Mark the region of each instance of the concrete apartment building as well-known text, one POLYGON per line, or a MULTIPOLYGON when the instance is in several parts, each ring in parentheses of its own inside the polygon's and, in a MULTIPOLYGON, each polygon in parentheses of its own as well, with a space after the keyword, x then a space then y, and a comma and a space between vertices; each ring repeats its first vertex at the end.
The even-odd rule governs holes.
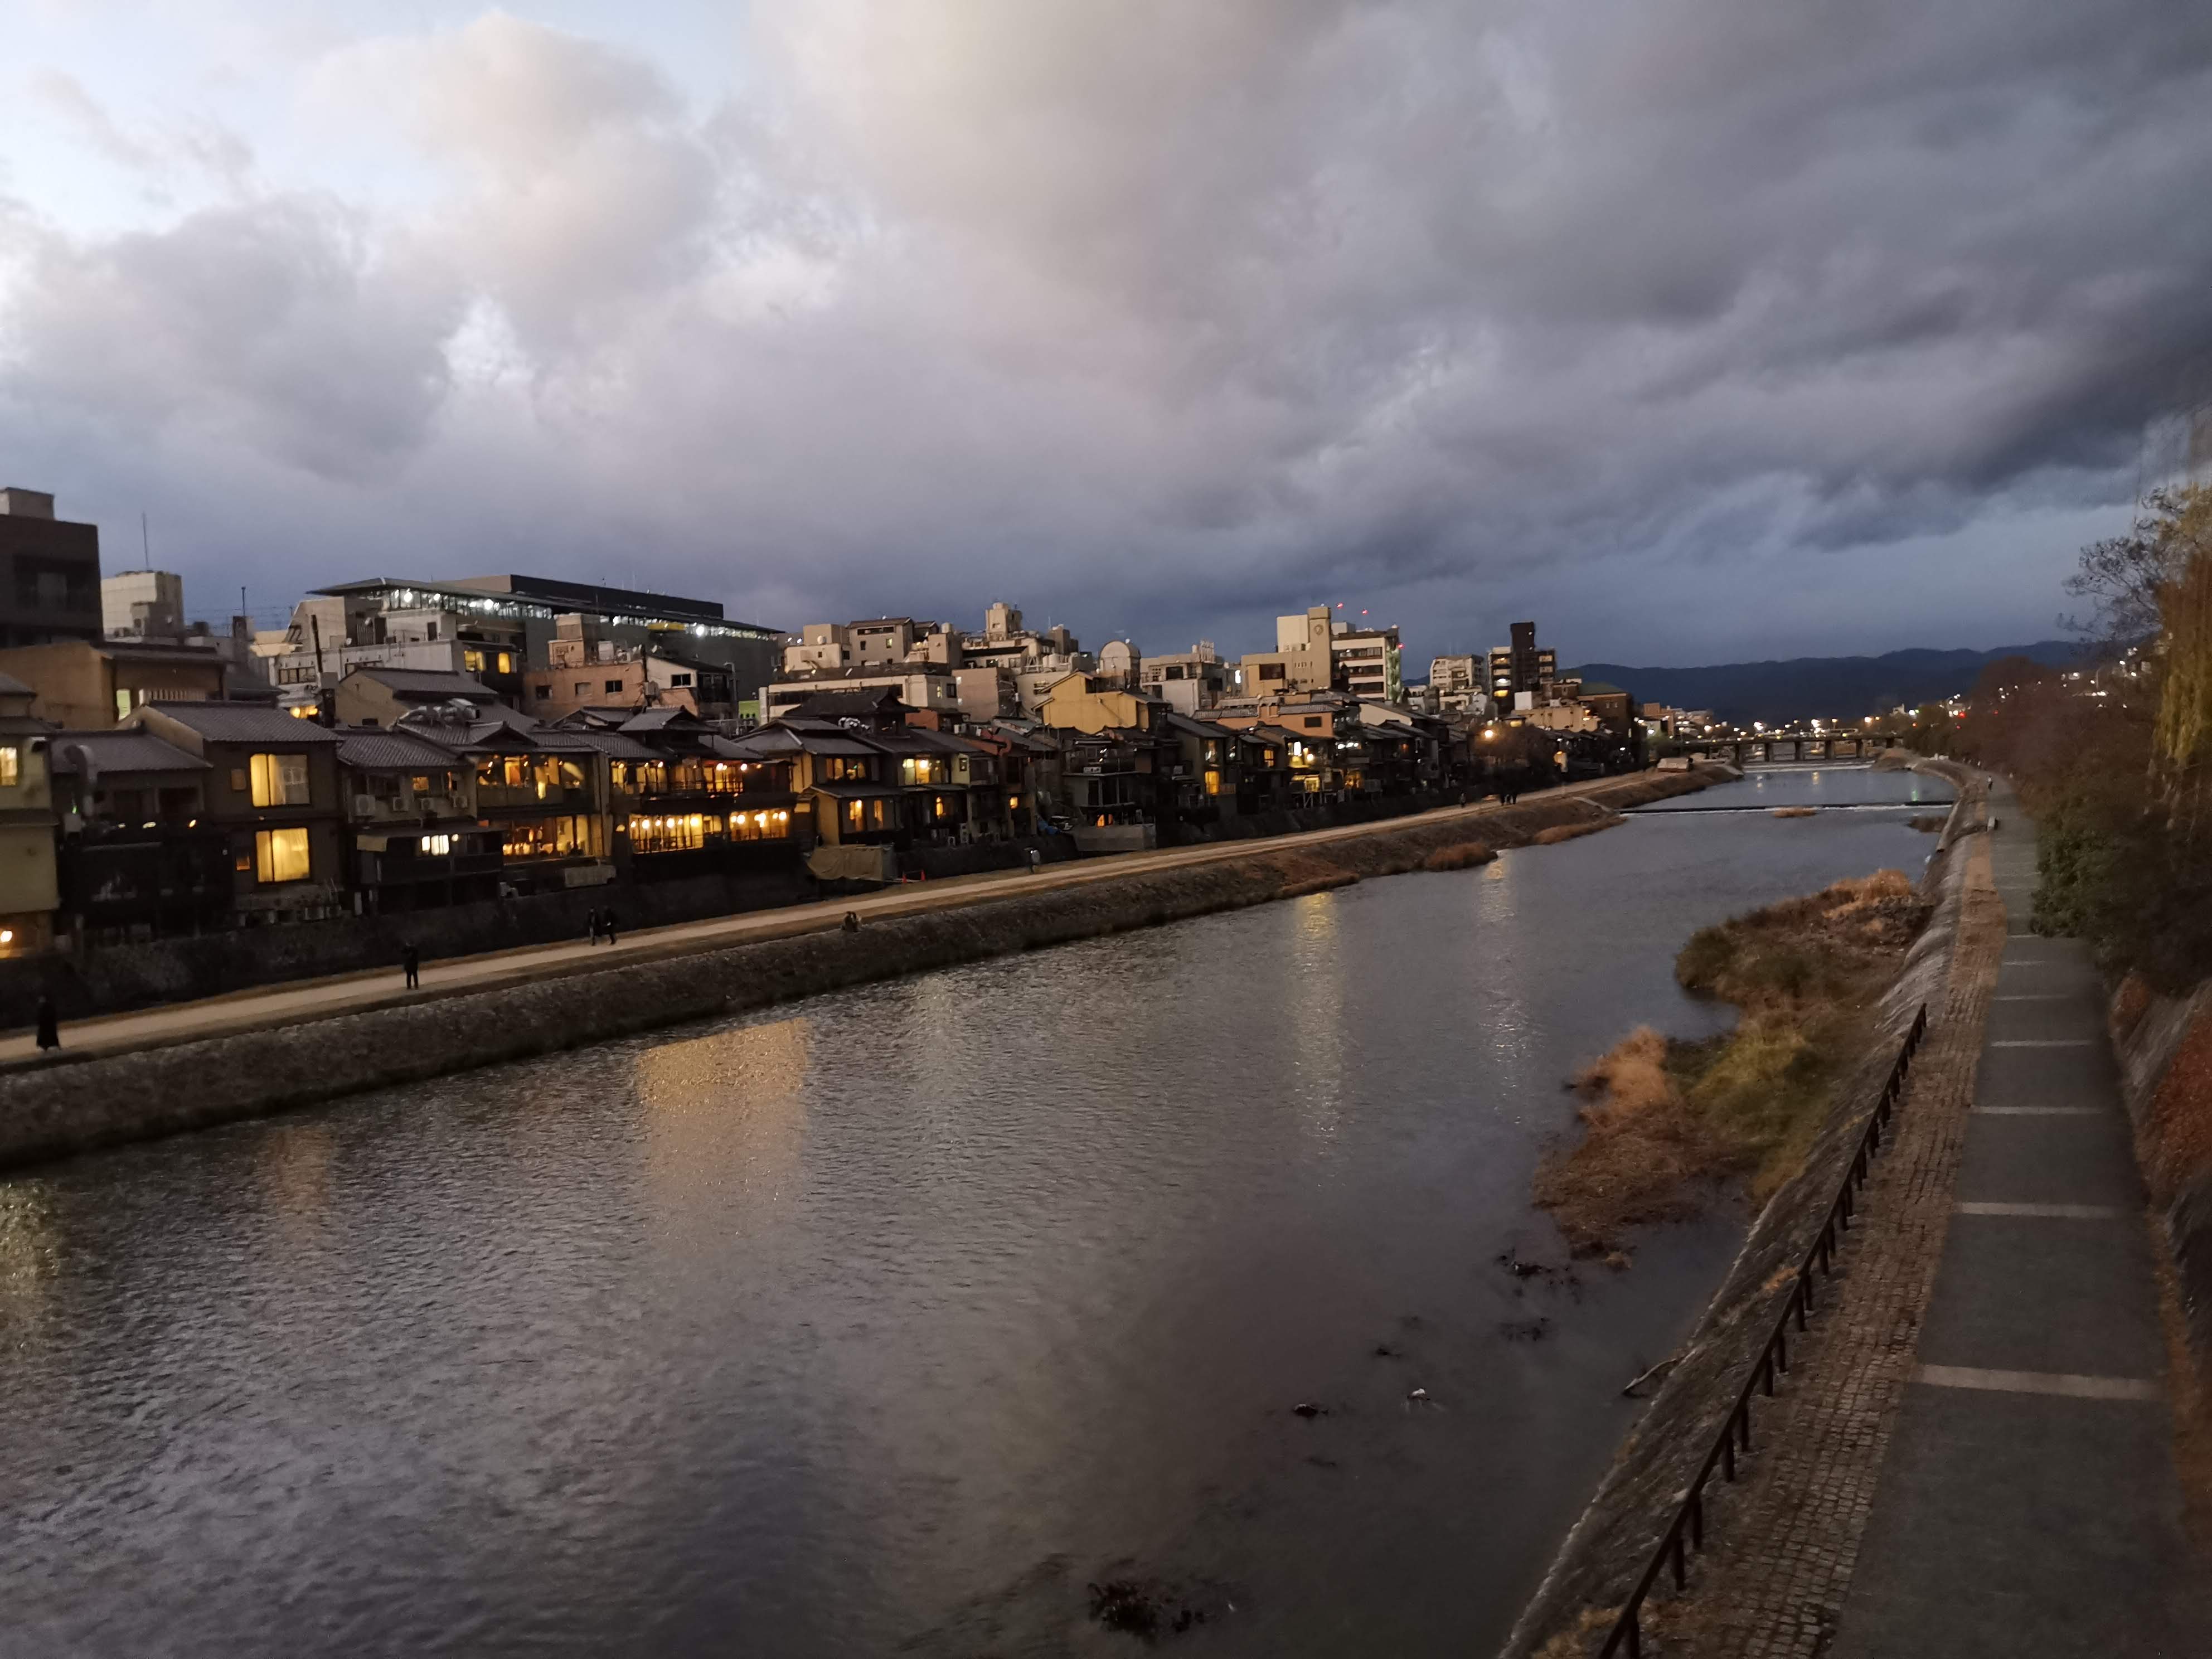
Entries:
POLYGON ((102 579, 100 586, 103 628, 106 638, 120 641, 178 641, 185 632, 182 577, 175 573, 149 569, 121 572, 102 579))
POLYGON ((1247 653, 1237 665, 1231 689, 1239 696, 1275 698, 1336 690, 1358 697, 1396 702, 1403 694, 1401 653, 1397 629, 1358 627, 1334 620, 1331 606, 1316 605, 1299 614, 1277 617, 1277 648, 1272 653, 1247 653))
POLYGON ((1329 640, 1331 688, 1363 700, 1397 702, 1403 696, 1401 649, 1397 628, 1368 628, 1339 624, 1333 630, 1329 640))
POLYGON ((319 690, 356 667, 386 667, 468 674, 516 708, 529 707, 524 683, 532 669, 550 665, 549 650, 564 616, 587 618, 599 637, 636 651, 660 649, 726 669, 736 687, 757 688, 775 675, 781 636, 774 629, 730 620, 717 602, 528 575, 504 574, 428 581, 380 577, 325 586, 296 606, 280 651, 271 657, 271 677, 286 704, 313 704, 319 690))
POLYGON ((57 519, 52 494, 10 486, 0 488, 0 648, 68 641, 96 641, 103 637, 97 527, 57 519))
POLYGON ((1510 645, 1492 648, 1486 654, 1490 695, 1501 713, 1530 708, 1542 693, 1546 684, 1559 678, 1555 653, 1551 647, 1538 647, 1534 622, 1516 622, 1510 628, 1510 645))
POLYGON ((1438 656, 1431 660, 1428 684, 1438 713, 1481 714, 1488 698, 1487 660, 1469 653, 1438 656))
POLYGON ((1212 641, 1199 641, 1186 653, 1144 657, 1139 672, 1140 690, 1165 702, 1179 714, 1192 717, 1217 705, 1231 689, 1233 666, 1222 659, 1212 641))

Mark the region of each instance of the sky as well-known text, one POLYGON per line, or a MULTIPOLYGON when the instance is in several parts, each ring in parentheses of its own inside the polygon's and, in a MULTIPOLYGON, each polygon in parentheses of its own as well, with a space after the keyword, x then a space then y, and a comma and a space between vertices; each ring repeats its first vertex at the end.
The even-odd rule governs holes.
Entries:
POLYGON ((426 0, 0 0, 0 482, 56 492, 61 514, 100 526, 105 567, 179 569, 193 612, 279 623, 304 588, 375 574, 539 574, 696 594, 771 626, 902 613, 976 626, 991 601, 1150 651, 1268 648, 1275 615, 1322 602, 1402 629, 1409 663, 1503 641, 1509 621, 1532 617, 1564 659, 1663 665, 1922 646, 1992 647, 2052 636, 2080 545, 2122 528, 2174 413, 2212 397, 2212 9, 2185 0, 1960 0, 1805 8, 1752 0, 572 0, 512 11, 426 0))

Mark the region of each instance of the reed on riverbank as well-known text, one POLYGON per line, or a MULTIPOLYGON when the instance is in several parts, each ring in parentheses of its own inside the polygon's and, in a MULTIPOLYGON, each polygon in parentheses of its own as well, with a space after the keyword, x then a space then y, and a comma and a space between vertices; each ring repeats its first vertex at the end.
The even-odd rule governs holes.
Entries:
POLYGON ((1632 1227, 1692 1215, 1718 1190, 1738 1182, 1758 1204, 1796 1172, 1827 1114, 1834 1086, 1865 1049, 1880 1002, 1929 909, 1902 872, 1887 870, 1699 930, 1677 955, 1676 977, 1687 990, 1735 1005, 1742 1014, 1733 1031, 1700 1042, 1675 1039, 1641 1026, 1577 1076, 1572 1085, 1585 1097, 1580 1142, 1548 1156, 1535 1175, 1534 1194, 1577 1252, 1621 1260, 1632 1227))

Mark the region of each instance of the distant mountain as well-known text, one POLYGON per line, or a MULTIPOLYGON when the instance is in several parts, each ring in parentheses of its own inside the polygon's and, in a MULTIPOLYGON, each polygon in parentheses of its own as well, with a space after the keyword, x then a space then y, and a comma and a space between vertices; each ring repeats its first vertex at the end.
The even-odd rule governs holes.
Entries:
POLYGON ((1595 662, 1569 671, 1586 681, 1602 681, 1626 690, 1638 700, 1693 709, 1711 709, 1719 719, 1741 725, 1757 720, 1780 723, 1816 717, 1844 720, 1963 694, 1985 665, 2006 656, 2024 655, 2051 666, 2070 665, 2081 653, 2075 643, 2056 640, 1992 651, 1907 649, 1877 656, 1809 658, 1681 668, 1639 667, 1595 662))

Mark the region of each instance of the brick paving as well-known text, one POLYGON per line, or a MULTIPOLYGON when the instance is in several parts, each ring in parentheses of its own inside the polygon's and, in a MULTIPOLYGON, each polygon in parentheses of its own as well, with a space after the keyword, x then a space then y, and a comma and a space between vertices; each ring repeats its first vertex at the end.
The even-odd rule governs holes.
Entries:
POLYGON ((1897 1115, 1895 1133, 1863 1192, 1859 1223, 1850 1231, 1809 1330, 1791 1343, 1791 1370, 1771 1400, 1759 1398, 1753 1408, 1753 1455, 1735 1486, 1717 1480, 1709 1489, 1708 1552, 1693 1559, 1686 1595, 1647 1609, 1646 1652, 1692 1653, 1717 1659, 1790 1659, 1822 1654, 1834 1638, 1889 1445, 1912 1376, 1917 1338, 1930 1302, 1951 1214, 1990 1004, 2005 944, 2006 915, 1992 878, 1987 836, 1976 835, 1960 847, 1967 860, 1956 944, 1943 995, 1897 1115))

